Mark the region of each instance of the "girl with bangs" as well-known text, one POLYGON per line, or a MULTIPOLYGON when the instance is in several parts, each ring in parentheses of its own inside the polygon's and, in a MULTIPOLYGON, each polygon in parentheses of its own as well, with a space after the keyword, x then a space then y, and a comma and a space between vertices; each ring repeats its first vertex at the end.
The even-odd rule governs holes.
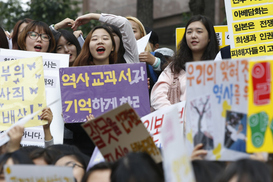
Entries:
POLYGON ((73 33, 67 30, 63 29, 60 29, 62 30, 58 30, 55 34, 55 32, 53 32, 56 43, 56 46, 54 50, 55 53, 67 54, 71 55, 69 57, 69 66, 72 66, 77 57, 80 53, 81 52, 81 48, 79 43, 77 39, 73 33))
POLYGON ((199 61, 206 60, 213 60, 218 52, 219 51, 219 47, 215 31, 212 23, 207 17, 200 15, 196 15, 191 18, 188 22, 185 28, 185 32, 183 38, 179 44, 179 49, 176 54, 174 60, 165 69, 161 74, 158 79, 152 90, 151 95, 151 103, 152 107, 156 110, 176 103, 176 101, 174 102, 170 95, 172 91, 171 87, 177 82, 177 90, 173 90, 177 100, 180 102, 186 100, 186 73, 185 66, 187 62, 199 61))
POLYGON ((98 65, 113 64, 116 62, 115 43, 112 33, 108 26, 104 25, 100 26, 97 26, 88 34, 86 38, 80 54, 75 61, 73 65, 73 66, 77 66, 98 65))
POLYGON ((27 25, 19 36, 18 45, 21 50, 31 51, 40 52, 53 52, 53 51, 55 47, 55 42, 54 37, 48 25, 45 23, 41 21, 32 21, 27 25))
MULTIPOLYGON (((45 23, 41 21, 31 21, 23 30, 19 37, 18 41, 18 45, 21 50, 29 51, 42 52, 53 52, 53 51, 55 47, 55 42, 54 37, 48 25, 45 23)), ((53 144, 53 138, 50 131, 50 125, 52 121, 53 117, 52 110, 48 107, 44 109, 43 109, 41 115, 39 119, 48 121, 48 124, 44 125, 43 126, 44 133, 45 135, 44 140, 45 138, 45 146, 48 146, 53 144)))
POLYGON ((19 20, 15 25, 13 29, 12 36, 11 34, 12 44, 12 49, 16 49, 17 50, 19 49, 18 42, 19 36, 27 25, 32 21, 34 20, 27 18, 26 18, 22 20, 19 20))
MULTIPOLYGON (((97 26, 93 28, 87 36, 85 40, 84 44, 80 53, 74 62, 72 66, 79 66, 100 65, 104 65, 117 63, 116 62, 115 42, 112 33, 108 25, 103 25, 101 26, 97 26)), ((81 151, 87 155, 91 156, 95 146, 81 126, 81 123, 65 124, 66 128, 73 132, 72 144, 78 147, 81 151)), ((87 116, 87 120, 91 120, 95 117, 91 114, 87 116)))

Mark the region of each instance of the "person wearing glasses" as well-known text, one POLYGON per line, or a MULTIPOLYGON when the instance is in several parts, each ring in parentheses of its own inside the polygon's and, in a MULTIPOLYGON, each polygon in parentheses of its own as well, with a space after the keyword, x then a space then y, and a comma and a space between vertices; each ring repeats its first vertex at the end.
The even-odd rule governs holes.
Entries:
POLYGON ((54 37, 48 25, 45 23, 41 21, 33 21, 28 24, 20 35, 19 37, 18 44, 21 50, 31 51, 40 52, 53 52, 53 51, 55 47, 55 42, 54 37))
MULTIPOLYGON (((17 42, 20 49, 23 50, 27 51, 44 52, 53 52, 55 47, 55 42, 54 37, 48 25, 45 23, 41 21, 32 21, 28 23, 28 24, 23 30, 19 36, 18 42, 17 42)), ((43 125, 44 134, 45 134, 44 140, 45 138, 45 146, 48 146, 54 144, 53 138, 50 131, 50 125, 52 121, 53 117, 52 110, 48 107, 42 111, 41 117, 40 115, 41 120, 45 120, 49 122, 47 123, 49 124, 43 125)))
POLYGON ((82 155, 82 153, 77 152, 73 152, 75 153, 65 154, 63 155, 58 158, 55 163, 55 166, 63 166, 72 167, 73 169, 73 175, 75 179, 75 182, 81 182, 82 179, 85 173, 88 164, 88 160, 87 162, 82 155))

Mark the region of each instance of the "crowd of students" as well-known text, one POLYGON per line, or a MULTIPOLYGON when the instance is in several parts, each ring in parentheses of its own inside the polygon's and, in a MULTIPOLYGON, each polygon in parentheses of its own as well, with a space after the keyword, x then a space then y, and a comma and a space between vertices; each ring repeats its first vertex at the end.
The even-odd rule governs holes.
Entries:
MULTIPOLYGON (((148 87, 150 88, 151 110, 157 110, 175 103, 186 100, 186 75, 185 64, 192 61, 213 60, 219 51, 219 47, 213 25, 207 17, 199 15, 191 17, 185 28, 185 33, 176 53, 167 48, 159 49, 157 35, 153 31, 150 41, 147 45, 144 52, 138 54, 137 40, 146 35, 146 31, 142 23, 135 17, 124 17, 108 14, 91 13, 78 17, 75 21, 69 18, 50 26, 43 22, 29 19, 20 20, 15 25, 11 35, 0 28, 0 48, 15 49, 30 51, 69 54, 69 66, 87 66, 123 63, 130 63, 147 62, 148 87), (81 35, 81 31, 76 31, 78 27, 89 22, 91 20, 98 20, 103 24, 93 28, 84 40, 81 35), (179 85, 174 92, 178 99, 173 100, 168 96, 175 79, 179 85), (74 32, 66 30, 67 26, 72 28, 74 32)), ((122 182, 129 181, 165 181, 162 164, 156 164, 147 153, 130 153, 126 156, 113 163, 102 162, 87 170, 88 163, 94 149, 94 145, 79 124, 65 124, 64 145, 54 145, 53 138, 50 132, 50 125, 53 116, 49 107, 42 111, 41 119, 47 120, 48 124, 44 125, 45 139, 45 148, 33 147, 19 147, 24 128, 18 125, 9 131, 10 141, 1 147, 0 166, 0 181, 4 181, 3 168, 4 164, 24 164, 72 166, 74 178, 77 182, 116 181, 122 182)), ((271 181, 271 171, 265 162, 258 161, 259 157, 252 157, 256 160, 243 159, 230 164, 201 160, 207 151, 202 148, 202 143, 194 148, 191 158, 196 181, 243 181, 271 181)), ((93 119, 94 115, 88 115, 87 120, 93 119)))

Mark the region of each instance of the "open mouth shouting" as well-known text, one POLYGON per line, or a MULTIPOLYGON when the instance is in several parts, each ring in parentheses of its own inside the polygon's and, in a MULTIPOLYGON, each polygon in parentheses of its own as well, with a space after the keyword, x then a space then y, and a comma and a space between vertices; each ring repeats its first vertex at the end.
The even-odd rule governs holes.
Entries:
POLYGON ((34 46, 34 48, 36 52, 40 52, 42 50, 42 46, 41 45, 38 45, 34 46))
POLYGON ((99 46, 96 50, 98 54, 103 54, 105 52, 105 48, 103 46, 99 46))

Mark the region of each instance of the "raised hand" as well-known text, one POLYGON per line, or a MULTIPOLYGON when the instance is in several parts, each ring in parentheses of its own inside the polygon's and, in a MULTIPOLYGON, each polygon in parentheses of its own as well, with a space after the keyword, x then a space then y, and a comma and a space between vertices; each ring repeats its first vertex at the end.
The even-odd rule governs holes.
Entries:
POLYGON ((65 18, 65 19, 58 23, 54 25, 54 27, 56 30, 64 28, 72 27, 72 24, 73 26, 75 21, 74 20, 69 18, 65 18))
POLYGON ((10 138, 10 139, 7 145, 7 152, 13 152, 19 149, 20 148, 20 144, 24 130, 24 127, 20 125, 17 125, 15 126, 8 131, 8 135, 10 138))
POLYGON ((95 20, 99 20, 99 19, 101 15, 96 13, 88 13, 90 14, 86 14, 78 17, 75 21, 72 27, 71 27, 74 31, 77 30, 78 27, 87 23, 91 20, 93 19, 95 20))

